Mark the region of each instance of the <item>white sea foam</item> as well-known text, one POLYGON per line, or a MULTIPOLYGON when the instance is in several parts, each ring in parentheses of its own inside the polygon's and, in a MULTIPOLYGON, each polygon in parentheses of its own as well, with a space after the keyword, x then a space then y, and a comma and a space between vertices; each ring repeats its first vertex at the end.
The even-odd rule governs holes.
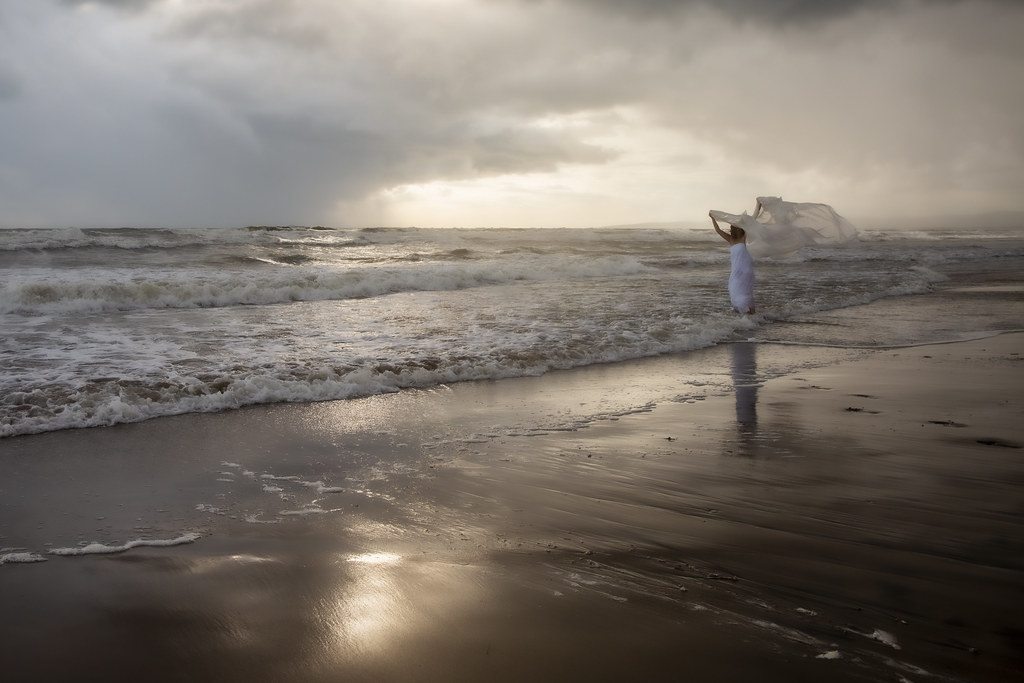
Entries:
POLYGON ((181 536, 171 539, 140 539, 129 541, 120 545, 108 545, 97 542, 93 542, 80 547, 73 547, 51 549, 48 554, 62 556, 76 556, 96 554, 110 554, 121 553, 139 547, 168 547, 192 543, 202 537, 197 533, 187 533, 181 536))
POLYGON ((46 561, 46 558, 36 553, 21 551, 23 552, 9 552, 0 554, 0 565, 7 564, 18 564, 42 562, 46 561))
POLYGON ((269 520, 261 519, 261 512, 256 514, 251 514, 244 517, 245 523, 256 524, 276 524, 280 523, 280 519, 271 519, 269 520))
POLYGON ((309 488, 314 489, 317 494, 340 493, 347 491, 344 487, 332 486, 325 485, 322 481, 316 481, 312 482, 308 481, 302 481, 301 484, 309 488))
POLYGON ((792 641, 808 645, 819 646, 823 644, 820 640, 812 636, 797 629, 781 625, 777 623, 768 621, 754 619, 751 623, 763 629, 775 632, 792 641))
POLYGON ((876 629, 866 637, 898 650, 901 649, 895 636, 890 632, 879 629, 876 629))
POLYGON ((331 511, 313 506, 309 506, 296 510, 286 510, 281 512, 280 515, 291 516, 305 516, 326 514, 331 511))

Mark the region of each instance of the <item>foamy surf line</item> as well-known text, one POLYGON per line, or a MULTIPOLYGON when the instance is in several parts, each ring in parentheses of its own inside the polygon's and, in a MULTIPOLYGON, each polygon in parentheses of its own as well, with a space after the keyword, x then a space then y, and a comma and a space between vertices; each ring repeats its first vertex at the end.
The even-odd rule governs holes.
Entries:
MULTIPOLYGON (((405 357, 388 362, 361 360, 361 365, 343 365, 327 357, 302 359, 273 368, 274 357, 252 369, 240 366, 233 357, 223 361, 231 366, 211 369, 201 374, 162 374, 141 369, 141 377, 131 377, 126 362, 111 367, 97 380, 56 377, 54 381, 35 387, 28 383, 28 374, 0 402, 0 409, 8 406, 7 417, 0 413, 0 437, 136 422, 163 416, 222 411, 251 405, 345 400, 469 381, 492 380, 541 375, 553 371, 651 357, 705 348, 757 327, 760 319, 731 316, 708 321, 702 328, 684 320, 680 332, 661 338, 627 337, 614 330, 594 330, 588 340, 581 333, 571 346, 554 345, 542 346, 527 337, 520 347, 497 347, 503 341, 497 333, 491 342, 481 337, 472 341, 480 350, 465 348, 461 351, 426 356, 427 348, 408 349, 405 357)), ((266 352, 254 350, 247 362, 256 366, 257 354, 266 352)), ((208 364, 217 359, 206 358, 200 362, 208 364)), ((99 354, 110 345, 96 347, 99 354)), ((75 371, 68 362, 68 373, 75 371)))
POLYGON ((23 564, 41 562, 47 561, 45 557, 37 553, 25 551, 12 551, 10 552, 0 553, 0 565, 7 564, 23 564))
MULTIPOLYGON (((246 339, 282 334, 271 309, 240 319, 218 315, 218 334, 231 340, 217 349, 200 343, 202 355, 184 346, 199 343, 194 333, 180 339, 152 339, 150 334, 127 339, 112 333, 99 336, 91 331, 70 345, 63 336, 60 349, 47 348, 45 368, 34 357, 23 371, 11 373, 6 399, 0 400, 0 437, 135 422, 162 416, 221 411, 257 404, 342 400, 464 381, 501 379, 696 350, 746 335, 766 323, 839 305, 863 304, 882 297, 925 291, 929 282, 942 277, 930 271, 917 274, 919 281, 825 305, 798 305, 791 311, 780 310, 752 316, 736 316, 730 311, 709 310, 703 302, 689 315, 664 305, 633 320, 614 320, 610 326, 601 314, 547 322, 514 305, 497 324, 485 312, 497 304, 495 295, 481 292, 479 305, 465 304, 467 312, 446 331, 460 346, 437 346, 434 330, 412 334, 377 318, 371 323, 378 331, 359 331, 354 337, 342 324, 327 332, 294 329, 294 335, 311 334, 314 339, 335 335, 333 344, 305 342, 300 337, 286 344, 305 348, 293 360, 280 353, 280 345, 261 343, 253 347, 246 339), (381 352, 376 338, 391 339, 393 358, 365 362, 381 352), (466 325, 465 315, 481 316, 470 334, 457 326, 466 325), (343 349, 352 358, 338 355, 335 349, 343 349)), ((622 308, 613 289, 590 288, 594 311, 622 308)), ((391 302, 368 305, 366 315, 393 310, 391 302)), ((464 290, 440 288, 461 300, 464 290)), ((582 277, 584 270, 563 272, 561 276, 582 277)), ((38 336, 39 327, 32 324, 28 333, 38 336)), ((520 287, 523 280, 506 273, 520 287)))
MULTIPOLYGON (((52 549, 46 552, 47 555, 69 557, 76 556, 120 554, 136 548, 154 547, 159 548, 170 547, 193 543, 201 538, 202 534, 194 533, 187 533, 173 539, 136 539, 117 545, 110 545, 99 542, 93 542, 77 547, 65 547, 52 549)), ((0 555, 0 564, 31 563, 46 561, 47 557, 38 553, 26 551, 16 551, 0 555)))

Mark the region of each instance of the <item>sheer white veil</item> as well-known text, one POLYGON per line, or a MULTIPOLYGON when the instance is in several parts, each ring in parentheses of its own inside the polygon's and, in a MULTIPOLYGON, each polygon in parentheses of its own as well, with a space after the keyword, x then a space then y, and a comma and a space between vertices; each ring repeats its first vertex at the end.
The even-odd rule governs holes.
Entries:
POLYGON ((858 231, 851 223, 841 216, 830 205, 819 203, 800 203, 784 201, 779 197, 757 197, 761 209, 755 217, 745 212, 738 215, 715 210, 710 213, 717 219, 744 229, 747 234, 747 248, 755 258, 788 256, 805 246, 820 245, 836 245, 858 240, 858 231))

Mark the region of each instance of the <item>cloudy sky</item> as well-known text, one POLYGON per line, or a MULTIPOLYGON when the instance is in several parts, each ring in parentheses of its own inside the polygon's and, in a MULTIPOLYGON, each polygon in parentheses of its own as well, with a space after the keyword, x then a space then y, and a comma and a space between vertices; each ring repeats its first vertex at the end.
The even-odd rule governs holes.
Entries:
POLYGON ((206 226, 268 224, 569 227, 702 219, 710 207, 735 212, 751 208, 757 194, 828 203, 855 222, 1024 208, 1024 3, 1019 0, 4 0, 0 6, 0 226, 206 226))

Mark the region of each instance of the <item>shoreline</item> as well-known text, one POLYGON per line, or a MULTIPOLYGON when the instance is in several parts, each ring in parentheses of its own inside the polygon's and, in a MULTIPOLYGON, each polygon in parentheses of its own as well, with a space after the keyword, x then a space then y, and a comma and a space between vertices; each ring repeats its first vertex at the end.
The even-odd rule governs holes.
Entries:
POLYGON ((0 609, 13 617, 0 628, 0 660, 17 680, 98 679, 110 668, 158 681, 210 676, 222 680, 542 680, 688 677, 721 680, 868 679, 927 676, 956 681, 1006 681, 1024 666, 1024 619, 1017 614, 1024 574, 1020 489, 1024 476, 1021 385, 1024 334, 1010 333, 978 340, 880 350, 820 349, 738 342, 675 356, 327 403, 256 406, 226 413, 185 415, 109 427, 17 437, 0 442, 0 547, 40 554, 46 562, 0 566, 0 609), (172 541, 194 533, 200 537, 170 547, 132 547, 116 553, 61 557, 46 552, 97 543, 115 548, 142 539, 172 541), (600 409, 611 396, 638 396, 677 381, 681 391, 621 414, 600 409), (46 658, 43 649, 66 652, 68 657, 46 658))

